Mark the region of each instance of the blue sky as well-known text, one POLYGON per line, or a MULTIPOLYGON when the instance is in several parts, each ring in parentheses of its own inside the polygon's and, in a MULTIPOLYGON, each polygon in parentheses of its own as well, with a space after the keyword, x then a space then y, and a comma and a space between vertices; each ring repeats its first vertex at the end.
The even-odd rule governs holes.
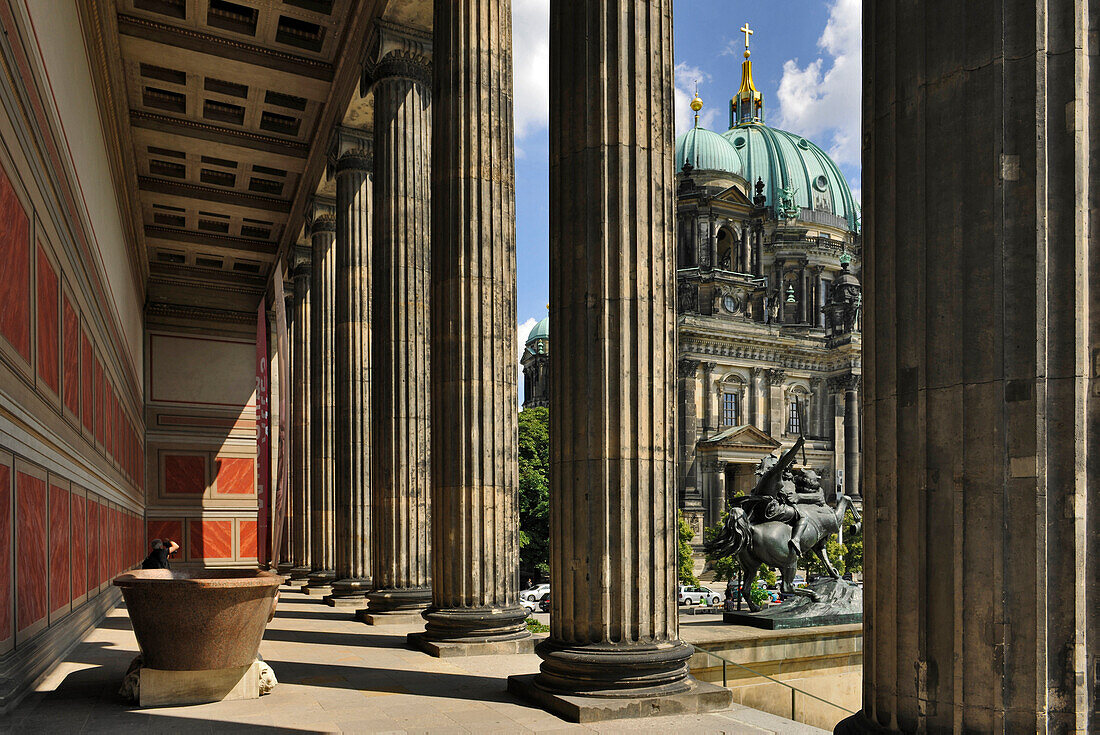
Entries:
MULTIPOLYGON (((799 133, 821 145, 841 167, 859 198, 860 68, 860 0, 774 0, 747 4, 730 0, 674 0, 677 124, 678 132, 691 125, 690 99, 697 79, 703 104, 701 125, 720 132, 728 128, 728 101, 740 84, 744 35, 738 31, 747 21, 750 27, 754 81, 765 97, 766 123, 799 133)), ((520 348, 533 323, 545 316, 548 290, 548 142, 547 135, 549 55, 548 32, 549 0, 513 0, 513 34, 516 117, 518 327, 520 348)))

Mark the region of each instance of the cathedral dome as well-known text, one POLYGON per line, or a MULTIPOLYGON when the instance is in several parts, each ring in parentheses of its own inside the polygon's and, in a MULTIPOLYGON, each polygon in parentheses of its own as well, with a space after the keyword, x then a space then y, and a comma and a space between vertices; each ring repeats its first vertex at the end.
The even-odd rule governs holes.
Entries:
POLYGON ((700 127, 694 127, 687 132, 677 137, 675 144, 675 170, 678 174, 688 162, 696 170, 710 170, 742 175, 742 160, 738 153, 727 140, 718 134, 700 127))
MULTIPOLYGON (((834 215, 839 221, 835 223, 852 231, 859 231, 860 209, 844 176, 833 160, 816 144, 796 134, 767 126, 755 120, 737 125, 721 135, 738 154, 745 165, 742 174, 754 187, 759 178, 764 184, 765 206, 777 210, 777 214, 783 217, 788 215, 778 211, 782 206, 789 206, 784 194, 790 196, 795 207, 834 215)), ((796 212, 795 217, 801 219, 803 215, 796 212)))
POLYGON ((540 339, 548 339, 549 333, 549 318, 545 317, 534 326, 529 333, 525 344, 529 345, 540 339))

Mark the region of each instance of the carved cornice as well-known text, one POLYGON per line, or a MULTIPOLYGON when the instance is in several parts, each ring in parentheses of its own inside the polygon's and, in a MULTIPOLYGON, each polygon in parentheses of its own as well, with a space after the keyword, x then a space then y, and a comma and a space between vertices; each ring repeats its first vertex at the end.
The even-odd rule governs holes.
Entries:
POLYGON ((255 311, 244 312, 174 304, 150 303, 145 308, 146 317, 175 318, 194 320, 228 322, 247 324, 254 324, 257 317, 255 311))
POLYGON ((309 146, 293 140, 262 135, 245 130, 232 129, 192 120, 153 113, 141 110, 130 110, 131 123, 138 127, 192 136, 249 148, 256 150, 301 158, 308 157, 309 146))

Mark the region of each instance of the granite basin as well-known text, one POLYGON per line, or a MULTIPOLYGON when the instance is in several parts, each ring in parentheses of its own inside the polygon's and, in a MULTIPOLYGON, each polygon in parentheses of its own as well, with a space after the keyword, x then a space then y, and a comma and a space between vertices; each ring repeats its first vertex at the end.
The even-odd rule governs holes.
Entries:
POLYGON ((178 570, 133 570, 115 578, 113 584, 121 588, 142 654, 144 667, 172 671, 197 671, 249 666, 256 660, 260 643, 267 623, 272 617, 281 575, 262 570, 178 570))

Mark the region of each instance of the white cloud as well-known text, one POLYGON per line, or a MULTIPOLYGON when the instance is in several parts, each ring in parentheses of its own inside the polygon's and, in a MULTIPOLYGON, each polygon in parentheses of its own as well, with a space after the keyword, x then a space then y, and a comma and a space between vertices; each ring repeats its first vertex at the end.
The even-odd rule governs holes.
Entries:
MULTIPOLYGON (((694 96, 696 83, 703 84, 710 81, 711 76, 699 68, 683 62, 679 62, 675 68, 674 105, 675 115, 675 127, 677 135, 687 131, 694 125, 694 113, 690 107, 690 103, 694 96)), ((704 106, 700 113, 699 125, 713 131, 717 120, 720 106, 713 101, 708 102, 700 90, 700 97, 704 99, 704 106)))
POLYGON ((832 0, 828 22, 817 44, 824 55, 801 67, 796 58, 785 62, 777 96, 779 105, 776 122, 778 126, 822 142, 838 165, 859 165, 860 157, 861 93, 861 0, 832 0))
MULTIPOLYGON (((548 122, 549 102, 549 0, 513 0, 512 9, 513 35, 514 115, 515 137, 518 142, 531 133, 546 127, 548 122)), ((522 152, 517 149, 517 156, 522 157, 522 152)))

